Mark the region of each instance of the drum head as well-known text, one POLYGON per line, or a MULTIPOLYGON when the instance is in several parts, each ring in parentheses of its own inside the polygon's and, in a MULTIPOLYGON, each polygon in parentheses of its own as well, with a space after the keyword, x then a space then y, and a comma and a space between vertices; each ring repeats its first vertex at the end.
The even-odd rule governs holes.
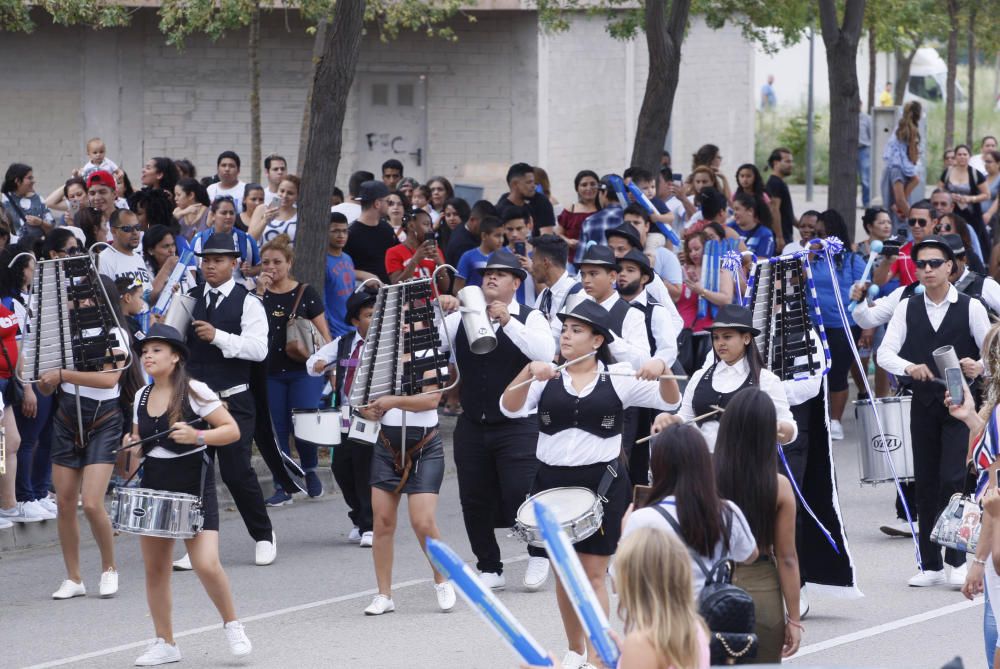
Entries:
POLYGON ((551 510, 557 521, 561 524, 574 520, 589 513, 593 508, 597 497, 595 493, 589 489, 581 487, 564 487, 543 491, 529 498, 520 508, 517 515, 517 520, 529 526, 534 527, 538 525, 535 514, 533 503, 540 500, 551 510))

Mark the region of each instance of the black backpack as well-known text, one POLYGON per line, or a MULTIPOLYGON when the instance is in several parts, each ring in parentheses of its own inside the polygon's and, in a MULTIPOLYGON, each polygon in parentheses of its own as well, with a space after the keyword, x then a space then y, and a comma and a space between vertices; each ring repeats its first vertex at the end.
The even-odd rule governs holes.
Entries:
MULTIPOLYGON (((748 593, 731 582, 735 564, 731 558, 724 557, 714 564, 711 569, 707 568, 699 553, 688 546, 689 553, 704 575, 704 584, 698 598, 698 610, 710 631, 711 665, 729 665, 746 663, 756 657, 758 642, 755 632, 755 608, 753 600, 748 593)), ((672 527, 679 539, 684 540, 679 522, 661 505, 657 503, 654 507, 672 527)), ((724 513, 723 536, 726 555, 729 551, 729 539, 732 521, 732 511, 724 513)))

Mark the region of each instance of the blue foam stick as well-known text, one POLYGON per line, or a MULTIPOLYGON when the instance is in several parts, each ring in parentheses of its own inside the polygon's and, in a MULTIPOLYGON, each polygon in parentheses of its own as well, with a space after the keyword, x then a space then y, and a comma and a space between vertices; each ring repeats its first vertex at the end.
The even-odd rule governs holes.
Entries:
MULTIPOLYGON (((637 203, 643 206, 650 215, 659 213, 649 198, 633 183, 629 183, 627 187, 629 193, 631 193, 637 203)), ((669 226, 657 221, 655 224, 658 230, 676 247, 680 247, 681 241, 677 235, 669 226)))
POLYGON ((607 179, 615 192, 620 202, 622 207, 626 207, 628 204, 628 199, 624 182, 620 176, 616 175, 609 175, 607 179))
POLYGON ((559 577, 577 615, 584 627, 592 644, 600 656, 606 667, 613 669, 617 666, 620 656, 620 651, 610 635, 610 624, 571 543, 552 513, 542 502, 535 501, 533 506, 549 558, 559 577))
POLYGON ((467 603, 479 614, 520 657, 525 663, 535 666, 549 667, 553 666, 546 651, 527 631, 508 609, 499 600, 491 590, 485 587, 467 564, 446 544, 432 538, 427 538, 426 545, 428 556, 438 571, 451 580, 467 603))

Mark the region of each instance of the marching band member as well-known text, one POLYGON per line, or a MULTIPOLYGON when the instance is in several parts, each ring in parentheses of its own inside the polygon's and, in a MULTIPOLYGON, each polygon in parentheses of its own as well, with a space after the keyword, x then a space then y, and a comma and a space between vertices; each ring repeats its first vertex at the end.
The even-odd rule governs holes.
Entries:
MULTIPOLYGON (((607 245, 612 251, 616 258, 621 259, 630 251, 634 250, 645 256, 644 247, 639 232, 632 223, 626 222, 606 233, 607 245)), ((683 329, 684 323, 664 282, 654 270, 651 277, 647 283, 645 289, 649 296, 663 307, 674 330, 678 333, 683 329)), ((673 355, 676 359, 676 349, 673 355)), ((646 257, 649 264, 649 256, 646 257)))
MULTIPOLYGON (((268 566, 276 559, 276 538, 268 516, 259 482, 251 464, 251 451, 255 422, 255 401, 249 390, 251 363, 263 360, 267 356, 268 322, 261 300, 235 281, 234 276, 240 255, 229 232, 219 232, 207 237, 199 254, 206 283, 191 290, 188 294, 197 299, 186 337, 190 350, 187 367, 191 376, 204 382, 224 400, 239 427, 240 435, 236 443, 212 453, 218 457, 221 476, 229 490, 255 544, 255 564, 268 566)), ((187 569, 189 562, 187 554, 175 563, 175 568, 187 569)))
MULTIPOLYGON (((57 492, 58 531, 68 577, 51 597, 58 600, 87 595, 80 574, 77 504, 82 495, 82 507, 101 554, 102 572, 99 591, 102 598, 114 597, 118 589, 118 574, 115 564, 112 526, 103 502, 114 468, 117 446, 122 433, 122 412, 119 404, 120 390, 126 381, 131 382, 127 392, 142 384, 134 375, 126 375, 126 366, 120 362, 106 365, 103 371, 48 370, 41 374, 37 387, 43 394, 50 395, 60 388, 53 425, 51 456, 53 467, 53 484, 57 492), (78 405, 83 417, 84 434, 80 434, 78 426, 78 405)), ((114 282, 103 274, 99 276, 119 323, 124 323, 114 282)), ((125 355, 132 341, 126 329, 117 327, 112 334, 117 342, 113 350, 114 355, 125 355)))
MULTIPOLYGON (((965 480, 966 456, 969 434, 968 427, 950 415, 944 404, 944 387, 935 382, 933 351, 944 344, 953 346, 965 376, 974 379, 982 374, 983 367, 978 358, 983 339, 990 326, 986 310, 982 303, 959 292, 948 280, 954 269, 955 257, 951 246, 939 236, 928 236, 913 246, 912 255, 918 279, 924 287, 923 298, 908 299, 897 306, 878 352, 878 364, 895 376, 911 376, 914 402, 910 420, 917 507, 919 516, 919 547, 923 570, 909 579, 909 586, 922 587, 946 582, 940 547, 929 541, 934 522, 952 494, 961 491, 965 480)), ((953 568, 946 581, 960 587, 966 581, 965 553, 947 549, 944 560, 953 568)))
MULTIPOLYGON (((331 386, 335 395, 334 406, 341 408, 349 405, 350 392, 368 331, 377 297, 377 292, 362 290, 351 295, 347 300, 345 322, 355 330, 326 344, 307 360, 306 367, 310 375, 322 376, 333 362, 337 367, 331 376, 331 386)), ((354 526, 349 535, 349 541, 357 543, 362 547, 371 547, 374 539, 370 480, 371 464, 371 445, 348 438, 347 426, 343 426, 341 442, 333 449, 331 470, 349 508, 348 515, 354 526)))
MULTIPOLYGON (((648 381, 635 378, 628 364, 613 364, 609 345, 614 336, 610 326, 612 315, 590 300, 579 303, 569 314, 559 314, 564 323, 560 345, 561 357, 572 360, 597 352, 556 374, 553 363, 539 361, 526 364, 501 397, 500 409, 508 416, 520 415, 524 410, 538 410, 540 430, 537 445, 537 456, 541 463, 531 489, 532 494, 557 487, 584 486, 605 500, 601 531, 574 545, 589 580, 607 615, 609 603, 605 579, 609 561, 617 546, 623 517, 629 502, 629 480, 621 465, 623 415, 628 406, 643 406, 667 411, 677 409, 680 393, 675 379, 648 381), (532 379, 530 384, 517 388, 516 384, 532 379), (617 372, 625 374, 613 376, 607 372, 617 372)), ((557 598, 569 648, 562 667, 583 667, 588 652, 584 630, 561 583, 557 583, 557 598)))
MULTIPOLYGON (((223 447, 239 442, 239 427, 217 395, 204 383, 189 378, 184 366, 190 352, 176 329, 163 324, 154 324, 141 343, 142 367, 154 381, 135 394, 131 431, 123 438, 123 447, 172 429, 169 435, 130 449, 137 468, 140 455, 144 455, 141 482, 143 488, 190 494, 200 497, 204 520, 203 530, 185 542, 194 569, 221 616, 231 652, 237 657, 251 653, 251 644, 236 616, 229 580, 220 562, 218 543, 219 518, 213 469, 206 451, 208 446, 223 447), (198 429, 193 423, 207 422, 209 429, 198 429)), ((174 539, 140 535, 140 544, 145 565, 147 600, 157 638, 135 662, 136 666, 152 666, 180 661, 181 654, 174 641, 171 620, 171 559, 174 539)))
POLYGON ((568 272, 566 267, 568 250, 567 242, 557 235, 542 235, 534 239, 532 243, 533 254, 532 258, 531 271, 535 284, 546 286, 539 295, 534 307, 548 319, 556 344, 560 337, 562 324, 557 316, 566 304, 570 295, 577 293, 583 289, 582 285, 568 272))
MULTIPOLYGON (((680 410, 676 415, 662 414, 656 418, 654 433, 670 424, 682 422, 712 411, 713 405, 724 408, 735 393, 745 387, 759 386, 774 402, 778 420, 778 438, 781 444, 788 444, 795 440, 798 430, 780 379, 764 367, 754 339, 760 332, 752 324, 751 310, 735 305, 727 305, 720 308, 710 329, 715 355, 714 362, 695 372, 685 390, 680 410)), ((717 414, 701 421, 700 426, 710 450, 714 450, 715 438, 720 424, 717 414)))
MULTIPOLYGON (((518 371, 531 361, 549 362, 554 358, 555 346, 547 319, 539 312, 516 302, 516 290, 527 274, 514 254, 502 248, 490 255, 485 266, 478 269, 483 275, 482 289, 487 302, 487 314, 494 323, 497 346, 491 353, 473 354, 458 312, 446 316, 441 339, 452 353, 461 376, 460 396, 463 412, 458 419, 454 435, 454 453, 464 522, 483 583, 495 590, 506 587, 500 550, 493 528, 513 526, 518 508, 526 496, 538 466, 534 445, 538 435, 538 425, 531 409, 505 414, 500 411, 499 402, 501 394, 518 371)), ((524 580, 525 587, 532 591, 540 588, 548 577, 549 565, 541 550, 529 546, 529 558, 524 580)), ((441 306, 447 310, 457 305, 455 298, 441 296, 441 306)))

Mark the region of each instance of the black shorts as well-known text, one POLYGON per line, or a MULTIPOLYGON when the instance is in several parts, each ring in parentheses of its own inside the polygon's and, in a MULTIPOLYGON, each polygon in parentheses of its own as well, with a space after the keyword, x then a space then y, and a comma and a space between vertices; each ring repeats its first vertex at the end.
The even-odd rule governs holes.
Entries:
POLYGON ((850 330, 843 328, 825 328, 831 355, 831 365, 828 375, 830 392, 846 391, 849 387, 848 378, 851 367, 856 365, 850 343, 847 338, 849 336, 856 342, 860 336, 861 330, 858 326, 852 326, 850 330))
POLYGON ((204 530, 219 531, 219 517, 213 464, 204 465, 205 450, 175 458, 146 457, 143 463, 143 472, 140 485, 144 488, 172 492, 191 494, 202 498, 202 511, 204 515, 204 530), (204 493, 201 488, 201 479, 203 466, 207 467, 205 474, 204 493))
MULTIPOLYGON (((443 443, 438 433, 421 450, 418 456, 413 461, 408 478, 400 493, 405 494, 428 493, 438 494, 443 481, 445 466, 443 443)), ((372 447, 370 485, 377 488, 391 492, 395 491, 401 480, 401 475, 395 471, 393 454, 385 445, 380 437, 372 447)), ((381 426, 381 433, 397 448, 400 444, 402 427, 381 426)), ((412 445, 418 442, 428 431, 437 429, 437 425, 433 428, 407 427, 407 444, 412 445)))
POLYGON ((88 433, 85 445, 82 449, 76 447, 76 436, 78 431, 76 395, 61 392, 57 400, 51 445, 51 459, 53 464, 77 469, 96 464, 115 464, 117 457, 116 451, 120 446, 123 434, 122 429, 122 415, 117 398, 100 401, 85 397, 79 398, 84 427, 85 431, 92 425, 97 425, 96 429, 88 433))
POLYGON ((613 481, 606 495, 608 501, 604 503, 602 526, 597 532, 581 542, 574 544, 574 549, 579 553, 608 556, 615 553, 620 538, 622 520, 629 503, 630 480, 624 466, 617 461, 578 466, 553 466, 541 463, 538 469, 531 491, 532 495, 545 490, 562 487, 585 487, 596 493, 609 464, 617 471, 618 475, 613 481))

